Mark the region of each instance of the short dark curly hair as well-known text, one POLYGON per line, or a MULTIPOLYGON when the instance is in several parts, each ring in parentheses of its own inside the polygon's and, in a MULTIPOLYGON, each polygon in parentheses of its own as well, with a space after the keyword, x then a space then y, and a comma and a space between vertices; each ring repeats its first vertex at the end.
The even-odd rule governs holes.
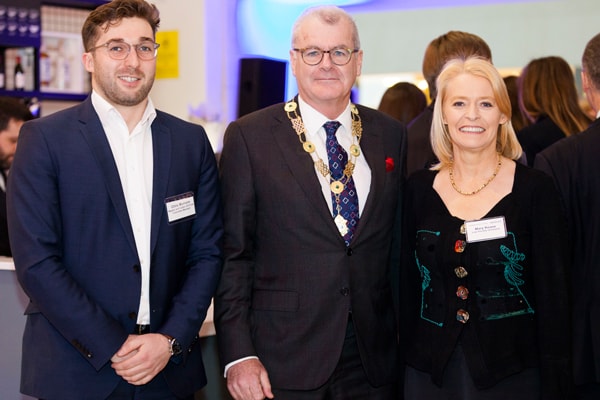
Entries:
POLYGON ((84 47, 87 51, 93 48, 100 35, 100 30, 107 31, 110 27, 119 23, 125 18, 141 18, 146 20, 150 25, 155 35, 160 23, 159 11, 155 5, 144 0, 114 0, 98 7, 90 13, 83 25, 82 30, 82 38, 84 47))

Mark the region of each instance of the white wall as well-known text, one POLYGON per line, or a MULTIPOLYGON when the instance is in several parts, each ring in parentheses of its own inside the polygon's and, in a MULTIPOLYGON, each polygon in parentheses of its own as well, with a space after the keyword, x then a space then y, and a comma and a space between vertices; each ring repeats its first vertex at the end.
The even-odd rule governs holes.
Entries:
POLYGON ((179 78, 156 80, 150 95, 157 108, 187 120, 202 124, 207 131, 214 150, 219 153, 222 143, 222 135, 226 125, 235 115, 237 95, 237 67, 238 63, 237 48, 235 41, 235 0, 149 0, 157 6, 161 13, 161 22, 159 31, 170 31, 175 30, 179 32, 179 78))
POLYGON ((156 107, 184 119, 188 119, 188 104, 195 105, 206 99, 205 84, 206 79, 204 30, 203 29, 205 16, 204 9, 204 0, 151 0, 159 9, 161 17, 159 31, 168 31, 177 30, 179 34, 179 78, 157 79, 150 95, 156 107))
POLYGON ((420 72, 423 54, 426 47, 432 39, 450 30, 461 30, 477 34, 489 44, 492 51, 494 64, 499 68, 521 68, 533 58, 551 55, 561 56, 574 66, 579 65, 584 46, 591 37, 600 32, 600 2, 596 0, 548 0, 532 3, 487 5, 463 7, 414 10, 380 13, 358 14, 354 16, 358 26, 364 51, 363 74, 398 72, 420 72))

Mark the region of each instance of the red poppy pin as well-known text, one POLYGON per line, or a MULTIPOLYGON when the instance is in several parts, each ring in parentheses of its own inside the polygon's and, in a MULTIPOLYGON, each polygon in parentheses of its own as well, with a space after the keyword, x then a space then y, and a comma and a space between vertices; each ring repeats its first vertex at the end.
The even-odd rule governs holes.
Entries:
POLYGON ((386 168, 386 172, 388 172, 393 171, 394 167, 394 162, 393 158, 390 157, 386 157, 385 162, 386 168))

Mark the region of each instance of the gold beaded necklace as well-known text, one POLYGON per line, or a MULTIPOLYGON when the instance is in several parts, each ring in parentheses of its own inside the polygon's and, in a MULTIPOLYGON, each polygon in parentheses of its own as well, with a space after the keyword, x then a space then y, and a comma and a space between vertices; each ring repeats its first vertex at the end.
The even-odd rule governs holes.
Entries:
POLYGON ((449 167, 449 178, 452 186, 455 191, 462 195, 470 196, 478 193, 491 183, 497 175, 499 171, 502 164, 502 157, 500 153, 498 153, 498 162, 495 169, 493 173, 480 187, 475 190, 471 192, 465 192, 460 189, 455 183, 454 179, 453 162, 449 167))
MULTIPOLYGON (((351 130, 353 143, 350 147, 350 153, 341 178, 337 180, 331 180, 330 189, 335 197, 337 215, 334 220, 342 236, 348 232, 347 222, 340 213, 340 195, 343 191, 346 184, 350 179, 353 173, 356 159, 361 153, 359 145, 362 135, 362 123, 356 106, 352 103, 350 106, 352 122, 351 130)), ((311 155, 318 172, 325 178, 330 175, 330 170, 328 166, 316 152, 315 145, 306 139, 306 130, 302 119, 298 112, 298 105, 293 99, 285 104, 284 108, 291 123, 305 152, 311 155)))

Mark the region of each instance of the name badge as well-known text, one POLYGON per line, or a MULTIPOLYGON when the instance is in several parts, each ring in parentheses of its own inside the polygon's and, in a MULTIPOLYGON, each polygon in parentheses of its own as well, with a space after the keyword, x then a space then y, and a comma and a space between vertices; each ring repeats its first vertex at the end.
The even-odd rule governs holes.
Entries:
POLYGON ((496 217, 470 221, 465 221, 465 229, 466 241, 470 243, 503 238, 507 236, 506 224, 505 223, 505 218, 503 217, 496 217))
POLYGON ((194 196, 193 192, 187 192, 182 194, 170 197, 165 200, 165 204, 168 216, 169 223, 173 223, 195 216, 196 212, 195 209, 194 196))

